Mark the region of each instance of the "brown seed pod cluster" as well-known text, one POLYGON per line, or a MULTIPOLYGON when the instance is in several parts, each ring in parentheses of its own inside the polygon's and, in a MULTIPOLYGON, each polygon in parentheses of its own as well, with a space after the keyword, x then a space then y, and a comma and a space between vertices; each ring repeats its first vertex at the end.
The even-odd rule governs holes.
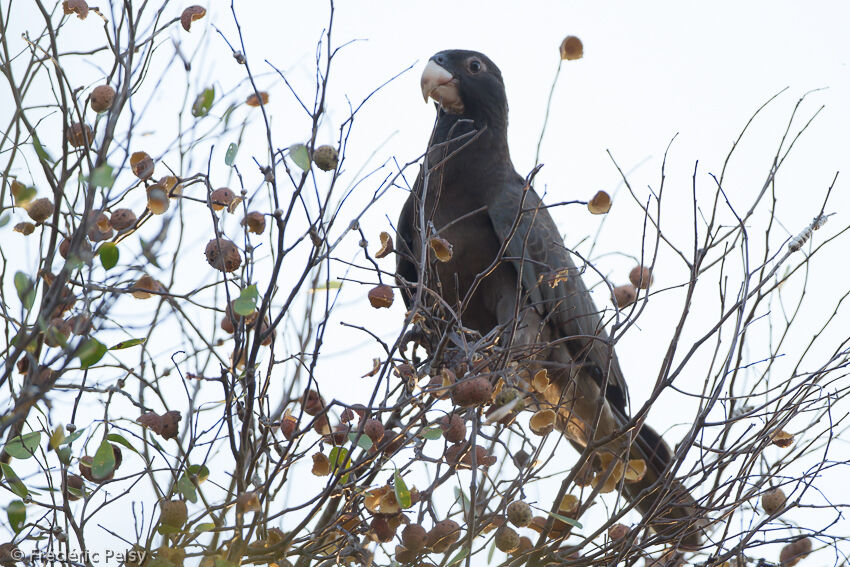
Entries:
POLYGON ((160 415, 153 412, 148 412, 139 417, 136 421, 146 428, 151 430, 165 439, 173 439, 177 437, 180 422, 182 417, 179 411, 173 410, 160 415))
POLYGON ((120 231, 132 227, 136 222, 137 218, 134 212, 127 208, 120 208, 112 211, 109 221, 110 226, 115 230, 120 231))
POLYGON ((42 223, 51 217, 54 212, 54 203, 48 198, 40 198, 31 202, 27 207, 27 213, 30 218, 37 223, 42 223))
POLYGON ((455 543, 460 539, 460 527, 458 523, 449 519, 436 523, 428 533, 426 545, 436 553, 444 553, 455 543))
POLYGON ((238 249, 232 241, 224 238, 210 240, 207 245, 205 251, 206 258, 209 264, 214 268, 225 273, 229 273, 237 270, 241 265, 242 259, 238 249))
POLYGON ((449 446, 445 451, 444 456, 447 463, 458 468, 471 468, 473 463, 473 453, 475 457, 475 463, 477 467, 484 467, 491 466, 497 462, 497 458, 493 455, 489 455, 486 449, 480 445, 476 445, 471 448, 468 443, 460 443, 449 446))

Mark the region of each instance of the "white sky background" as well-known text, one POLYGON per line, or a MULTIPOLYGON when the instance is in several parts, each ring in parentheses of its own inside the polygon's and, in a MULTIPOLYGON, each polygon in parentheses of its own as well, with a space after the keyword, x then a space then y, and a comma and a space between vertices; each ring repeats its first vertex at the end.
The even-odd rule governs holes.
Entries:
MULTIPOLYGON (((790 87, 761 114, 730 164, 725 190, 737 210, 746 210, 762 185, 795 102, 806 90, 827 87, 806 100, 795 123, 798 127, 822 104, 825 108, 800 141, 777 178, 777 217, 789 236, 800 231, 820 209, 822 199, 836 171, 842 171, 827 210, 838 213, 814 238, 821 241, 847 224, 847 174, 850 161, 850 37, 847 32, 850 4, 843 2, 605 2, 526 2, 411 3, 386 1, 337 2, 333 41, 361 40, 343 49, 332 70, 327 118, 321 129, 320 143, 335 143, 340 123, 349 116, 344 96, 356 104, 383 82, 412 64, 413 68, 372 97, 356 120, 346 160, 352 174, 374 153, 364 172, 378 167, 393 155, 403 164, 424 152, 435 110, 421 99, 418 80, 424 63, 434 52, 451 47, 485 52, 502 69, 510 107, 509 137, 514 164, 523 175, 532 168, 545 108, 558 60, 557 46, 565 35, 578 35, 584 43, 584 59, 564 63, 555 93, 536 186, 549 202, 588 198, 601 188, 616 196, 593 254, 599 268, 616 283, 623 283, 640 252, 643 216, 620 183, 620 177, 605 150, 618 161, 642 200, 659 185, 661 158, 671 140, 662 221, 668 234, 688 250, 692 231, 691 179, 696 159, 700 162, 697 180, 700 196, 709 205, 715 189, 708 172, 718 174, 732 143, 757 107, 783 88, 790 87)), ((297 90, 312 99, 314 46, 327 24, 327 3, 313 2, 237 2, 237 13, 245 36, 246 54, 255 74, 266 72, 265 58, 284 71, 297 90)), ((338 397, 350 403, 367 401, 372 384, 360 378, 380 351, 359 332, 340 328, 339 321, 366 325, 390 341, 398 334, 403 315, 400 298, 391 310, 372 311, 366 300, 367 285, 345 284, 323 348, 332 355, 317 368, 327 397, 338 397)), ((641 403, 655 376, 680 309, 677 292, 654 296, 639 324, 617 347, 630 386, 633 404, 641 403)), ((805 344, 835 307, 833 301, 846 287, 846 246, 839 245, 815 262, 808 282, 810 326, 794 338, 805 344)), ((269 106, 276 146, 285 147, 308 137, 306 120, 278 77, 266 73, 257 83, 271 93, 269 106)), ((196 67, 199 89, 209 80, 229 90, 245 72, 210 28, 209 51, 196 67)), ((650 414, 649 421, 677 442, 697 403, 695 399, 668 392, 650 414)), ((570 247, 596 232, 599 221, 580 206, 558 208, 552 211, 570 247)), ((380 231, 390 229, 407 194, 394 188, 362 224, 374 253, 380 231)), ((226 2, 214 2, 190 35, 174 29, 188 54, 202 38, 205 23, 214 22, 233 43, 236 34, 226 2)), ((253 189, 259 181, 251 156, 263 159, 262 130, 254 129, 240 147, 237 162, 253 189)), ((668 253, 661 254, 655 288, 680 285, 688 279, 685 267, 668 253)), ((96 16, 66 28, 67 37, 84 42, 102 26, 96 16)), ((167 119, 147 125, 149 146, 169 137, 175 125, 167 119)), ((351 198, 354 203, 365 202, 391 168, 385 168, 351 198)), ((694 334, 709 324, 714 312, 696 306, 694 334)), ((681 378, 684 390, 697 391, 705 377, 696 372, 681 378)), ((212 172, 225 180, 224 147, 217 147, 212 172)), ((167 83, 156 92, 155 105, 173 105, 167 83)), ((5 89, 0 87, 0 122, 13 107, 5 89)), ((0 234, 4 252, 18 236, 5 227, 0 234)), ((561 470, 568 470, 576 454, 564 445, 561 470)), ((827 352, 846 336, 822 338, 827 352)), ((97 84, 97 74, 86 68, 85 87, 97 84)), ((608 304, 607 291, 596 290, 597 305, 608 304)), ((352 255, 357 252, 357 236, 351 233, 348 244, 352 255)), ((374 281, 374 274, 355 272, 349 277, 374 281)), ((821 489, 828 493, 839 479, 831 477, 821 489)), ((250 91, 244 83, 236 92, 239 101, 250 91)), ((548 507, 548 499, 531 488, 531 494, 548 507)), ((150 307, 128 302, 127 312, 150 307)), ((765 226, 750 226, 756 240, 765 226)), ((11 256, 26 265, 25 255, 16 251, 11 256)), ((174 4, 169 15, 179 15, 183 5, 174 4)), ((342 265, 330 277, 345 277, 342 265)), ((849 330, 846 307, 840 316, 849 330)), ((383 260, 382 268, 392 270, 391 260, 383 260)), ((849 452, 839 439, 841 455, 849 452)), ((588 253, 586 241, 577 249, 588 253)))

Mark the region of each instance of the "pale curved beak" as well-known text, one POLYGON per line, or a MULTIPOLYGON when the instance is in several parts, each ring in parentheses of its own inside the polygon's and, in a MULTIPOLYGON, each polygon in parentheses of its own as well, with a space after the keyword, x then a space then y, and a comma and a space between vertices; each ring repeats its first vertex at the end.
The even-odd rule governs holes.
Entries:
POLYGON ((430 60, 427 64, 421 77, 420 84, 423 97, 426 103, 430 97, 440 104, 445 110, 453 113, 462 114, 464 110, 463 102, 461 99, 456 80, 453 75, 434 61, 430 60))

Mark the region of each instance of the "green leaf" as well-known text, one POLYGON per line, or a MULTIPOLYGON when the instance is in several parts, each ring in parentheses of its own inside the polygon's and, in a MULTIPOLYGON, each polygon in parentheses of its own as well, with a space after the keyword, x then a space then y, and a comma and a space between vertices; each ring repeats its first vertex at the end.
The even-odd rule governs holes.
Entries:
POLYGON ((304 171, 309 170, 311 162, 307 147, 303 144, 294 144, 289 147, 289 156, 298 167, 304 171))
POLYGON ((113 169, 109 164, 104 163, 93 170, 90 175, 88 181, 92 186, 97 187, 110 188, 114 184, 115 178, 113 174, 113 169))
POLYGON ((14 194, 14 201, 16 206, 22 206, 28 203, 34 199, 37 194, 37 190, 32 186, 25 186, 14 194))
POLYGON ((90 338, 86 343, 84 343, 77 353, 82 368, 86 369, 97 363, 104 355, 107 351, 107 347, 94 338, 90 338))
POLYGON ((423 439, 430 440, 434 440, 439 439, 442 435, 442 430, 438 427, 434 427, 432 428, 428 428, 424 429, 420 435, 423 439))
POLYGON ((119 434, 115 433, 111 433, 106 436, 107 440, 112 443, 117 443, 138 454, 139 452, 128 440, 119 434))
POLYGON ((213 523, 200 523, 195 526, 194 531, 196 533, 200 533, 210 531, 215 529, 216 525, 213 523))
POLYGON ((396 498, 401 508, 406 509, 412 506, 412 501, 410 492, 398 470, 399 469, 395 469, 394 476, 394 489, 396 498))
POLYGON ((108 270, 112 268, 118 263, 119 255, 119 250, 115 243, 110 242, 106 242, 99 247, 98 254, 101 262, 105 270, 108 270))
MULTIPOLYGON (((357 441, 357 445, 363 449, 368 450, 373 446, 372 440, 365 434, 360 435, 357 441)), ((348 434, 349 442, 354 442, 358 437, 358 433, 353 432, 348 434)))
MULTIPOLYGON (((341 470, 347 469, 352 465, 351 461, 348 457, 348 450, 343 447, 333 447, 330 451, 328 456, 331 466, 331 470, 335 473, 341 470)), ((348 472, 340 477, 340 483, 346 483, 348 479, 348 472)))
POLYGON ((18 296, 26 310, 30 310, 31 309, 35 299, 35 289, 33 281, 23 272, 19 271, 14 274, 13 280, 18 296))
POLYGON ((80 428, 75 431, 63 439, 59 444, 59 446, 69 445, 78 438, 85 432, 85 428, 80 428))
POLYGON ((238 315, 245 316, 251 315, 255 311, 259 296, 258 290, 256 284, 248 286, 240 292, 240 296, 233 302, 233 309, 238 315))
POLYGON ((188 476, 184 473, 177 482, 177 488, 186 500, 193 503, 197 502, 197 493, 194 485, 188 476))
POLYGON ((0 463, 0 469, 2 469, 5 479, 5 481, 9 488, 13 493, 21 498, 25 498, 29 492, 27 488, 12 468, 11 466, 5 463, 0 463))
POLYGON ((310 293, 315 293, 315 292, 332 290, 341 288, 343 283, 342 281, 333 280, 310 289, 310 293))
POLYGON ((214 563, 214 567, 237 567, 237 564, 222 558, 217 558, 214 563))
POLYGON ((13 500, 7 507, 7 514, 10 526, 17 535, 24 526, 26 519, 26 506, 22 500, 13 500))
POLYGON ((576 520, 556 513, 551 512, 547 512, 550 516, 576 528, 582 529, 582 524, 576 520))
POLYGON ((0 218, 0 228, 8 224, 11 218, 11 214, 6 214, 1 217, 0 218))
POLYGON ((225 156, 225 164, 229 166, 233 165, 239 146, 235 143, 230 143, 227 149, 225 156))
POLYGON ((36 153, 40 160, 45 161, 52 162, 53 160, 41 143, 35 131, 33 129, 32 134, 32 142, 36 153))
POLYGON ((192 114, 196 117, 202 117, 207 115, 211 109, 215 98, 215 92, 214 87, 209 87, 200 93, 195 100, 192 107, 192 114))
POLYGON ((495 538, 494 538, 490 546, 488 551, 487 562, 488 565, 492 564, 492 560, 495 552, 496 547, 495 544, 495 538))
POLYGON ((93 458, 91 469, 93 477, 98 480, 105 479, 111 475, 115 468, 115 454, 112 446, 105 438, 98 448, 93 458))
POLYGON ((463 546, 458 552, 448 563, 447 566, 450 566, 458 563, 464 559, 469 555, 470 550, 468 546, 463 546))
POLYGON ((57 449, 56 453, 60 461, 65 465, 69 465, 71 460, 71 451, 70 447, 66 445, 67 446, 62 446, 57 449))
POLYGON ((134 346, 141 345, 146 342, 146 338, 133 338, 117 343, 109 348, 110 351, 115 350, 120 350, 130 348, 134 346))
POLYGON ((58 425, 51 434, 48 445, 48 450, 52 449, 55 450, 59 448, 63 443, 65 439, 65 431, 63 425, 58 425))
POLYGON ((5 444, 4 450, 11 456, 17 459, 24 460, 32 457, 40 443, 41 437, 41 432, 32 432, 23 435, 15 437, 5 444))

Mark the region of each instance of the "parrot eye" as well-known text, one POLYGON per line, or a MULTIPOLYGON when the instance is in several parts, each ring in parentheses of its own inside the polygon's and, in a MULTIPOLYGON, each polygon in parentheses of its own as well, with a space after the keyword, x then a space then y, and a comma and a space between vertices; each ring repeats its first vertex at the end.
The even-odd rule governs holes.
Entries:
POLYGON ((468 64, 468 69, 472 74, 476 74, 481 71, 482 67, 481 62, 477 59, 472 58, 468 64))

